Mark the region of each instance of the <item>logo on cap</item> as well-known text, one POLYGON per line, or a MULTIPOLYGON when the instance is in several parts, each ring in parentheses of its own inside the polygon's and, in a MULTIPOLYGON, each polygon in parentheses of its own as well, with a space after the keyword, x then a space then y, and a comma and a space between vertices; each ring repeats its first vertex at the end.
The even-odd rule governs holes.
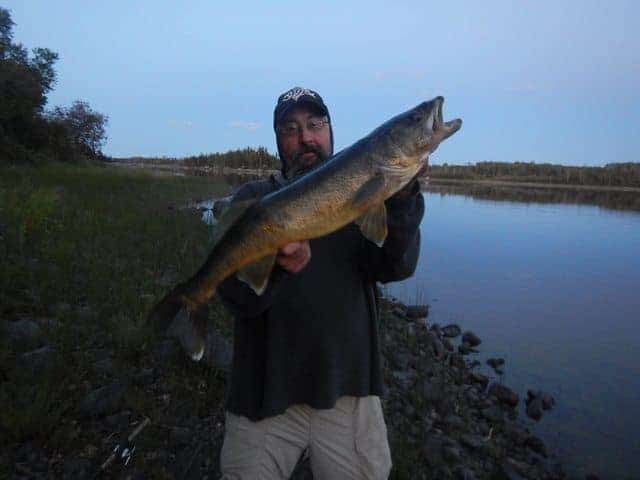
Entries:
POLYGON ((306 96, 310 96, 314 98, 318 95, 311 90, 298 87, 296 87, 283 94, 282 99, 281 97, 281 102, 285 102, 291 100, 297 102, 301 97, 306 96))

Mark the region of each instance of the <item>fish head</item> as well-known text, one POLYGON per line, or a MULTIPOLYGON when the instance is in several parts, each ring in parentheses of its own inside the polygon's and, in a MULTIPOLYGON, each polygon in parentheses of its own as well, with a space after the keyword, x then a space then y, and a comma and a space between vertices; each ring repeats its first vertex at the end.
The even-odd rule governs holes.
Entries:
POLYGON ((409 110, 391 119, 380 128, 388 130, 386 137, 394 154, 387 156, 388 161, 404 167, 408 167, 423 163, 432 152, 436 150, 439 144, 459 130, 462 124, 462 119, 455 119, 447 122, 443 121, 442 109, 444 98, 439 96, 431 100, 424 102, 409 110))

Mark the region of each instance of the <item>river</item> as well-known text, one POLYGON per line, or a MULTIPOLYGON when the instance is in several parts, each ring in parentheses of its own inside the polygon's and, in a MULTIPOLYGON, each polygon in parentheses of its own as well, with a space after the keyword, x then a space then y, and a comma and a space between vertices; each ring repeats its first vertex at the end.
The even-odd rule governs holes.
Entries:
MULTIPOLYGON (((408 303, 429 303, 430 309, 429 322, 444 324, 455 322, 483 338, 478 360, 499 355, 507 360, 503 381, 523 398, 528 388, 545 390, 555 396, 556 404, 533 428, 573 475, 595 472, 608 479, 640 478, 640 212, 584 204, 556 203, 551 197, 543 203, 516 195, 503 195, 471 194, 430 191, 424 193, 427 209, 421 228, 422 239, 420 260, 414 276, 406 281, 389 285, 386 292, 408 303)), ((626 208, 627 202, 609 206, 626 208)), ((570 193, 560 201, 571 202, 570 193)))

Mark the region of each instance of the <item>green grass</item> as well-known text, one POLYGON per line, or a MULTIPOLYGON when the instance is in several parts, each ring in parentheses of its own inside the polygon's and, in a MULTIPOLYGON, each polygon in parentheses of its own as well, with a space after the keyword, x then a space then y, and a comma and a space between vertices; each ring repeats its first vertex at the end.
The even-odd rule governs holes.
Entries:
MULTIPOLYGON (((100 444, 91 432, 79 427, 76 420, 78 404, 90 389, 108 382, 93 372, 94 352, 102 348, 115 353, 116 371, 130 372, 147 366, 154 339, 144 320, 152 305, 176 283, 190 277, 203 262, 208 252, 208 230, 194 210, 181 208, 191 200, 217 197, 230 189, 222 180, 200 177, 158 176, 148 172, 98 165, 81 166, 50 165, 41 167, 0 167, 0 321, 26 318, 53 325, 45 329, 46 342, 56 349, 51 363, 35 377, 17 367, 19 352, 0 331, 0 448, 30 440, 62 455, 76 452, 88 443, 100 444)), ((203 367, 178 361, 165 376, 176 398, 189 398, 197 409, 221 403, 223 383, 218 374, 203 367)), ((145 391, 134 386, 128 391, 126 401, 135 414, 152 416, 158 407, 145 391)), ((229 319, 219 305, 212 309, 215 323, 228 325, 229 319)))

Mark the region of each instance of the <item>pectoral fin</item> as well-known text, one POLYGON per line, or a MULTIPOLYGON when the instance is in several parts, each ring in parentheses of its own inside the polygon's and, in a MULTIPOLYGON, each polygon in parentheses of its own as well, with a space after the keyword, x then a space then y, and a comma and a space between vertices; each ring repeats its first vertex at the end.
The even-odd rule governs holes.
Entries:
POLYGON ((259 260, 240 269, 236 274, 237 278, 248 284, 253 289, 257 295, 261 295, 265 290, 272 270, 275 263, 276 253, 274 253, 266 256, 259 260))
POLYGON ((365 237, 380 247, 383 245, 387 235, 387 217, 385 204, 383 203, 372 209, 355 221, 358 226, 365 237))

